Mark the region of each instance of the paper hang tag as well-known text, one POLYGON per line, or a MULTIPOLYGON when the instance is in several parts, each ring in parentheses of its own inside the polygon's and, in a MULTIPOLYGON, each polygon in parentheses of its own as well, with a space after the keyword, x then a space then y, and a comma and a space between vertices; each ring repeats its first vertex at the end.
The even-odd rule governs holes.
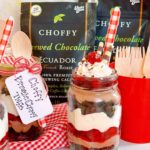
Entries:
POLYGON ((28 72, 28 70, 26 70, 24 71, 7 78, 5 82, 6 82, 6 85, 9 91, 13 101, 19 114, 21 119, 24 124, 28 124, 46 116, 52 113, 53 112, 53 108, 46 90, 45 89, 41 76, 38 74, 33 74, 28 72))

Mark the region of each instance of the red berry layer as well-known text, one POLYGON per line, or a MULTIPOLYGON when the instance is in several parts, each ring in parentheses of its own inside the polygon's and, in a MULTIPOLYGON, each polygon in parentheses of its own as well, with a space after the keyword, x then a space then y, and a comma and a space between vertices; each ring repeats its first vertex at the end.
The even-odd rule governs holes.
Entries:
POLYGON ((80 76, 75 74, 75 75, 72 76, 72 80, 73 84, 74 84, 81 87, 91 90, 100 88, 107 87, 111 86, 117 83, 117 81, 116 77, 110 79, 108 78, 107 77, 102 80, 102 79, 92 77, 90 78, 84 76, 80 76))
POLYGON ((73 134, 74 136, 89 142, 97 142, 101 143, 104 142, 114 136, 119 134, 119 129, 115 127, 112 127, 108 129, 108 130, 104 132, 100 132, 99 130, 94 129, 87 131, 80 131, 76 130, 72 124, 70 123, 68 123, 68 128, 69 132, 73 134))
POLYGON ((15 121, 22 122, 19 116, 16 116, 10 113, 8 113, 8 121, 10 126, 10 121, 15 121))

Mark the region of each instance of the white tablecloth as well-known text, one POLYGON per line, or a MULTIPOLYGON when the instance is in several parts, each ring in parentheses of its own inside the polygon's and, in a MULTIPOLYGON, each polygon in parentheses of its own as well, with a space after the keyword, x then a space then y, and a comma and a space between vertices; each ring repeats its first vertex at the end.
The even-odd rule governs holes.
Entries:
POLYGON ((123 141, 121 141, 120 144, 119 150, 150 150, 150 143, 146 144, 138 144, 130 143, 123 141))

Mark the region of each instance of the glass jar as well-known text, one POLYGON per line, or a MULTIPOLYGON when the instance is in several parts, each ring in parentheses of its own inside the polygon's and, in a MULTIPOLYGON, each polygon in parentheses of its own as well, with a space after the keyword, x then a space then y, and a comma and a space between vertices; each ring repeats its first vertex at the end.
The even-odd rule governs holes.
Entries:
POLYGON ((4 104, 0 101, 0 150, 7 150, 8 148, 8 113, 4 104))
POLYGON ((113 71, 112 75, 106 77, 100 78, 91 78, 80 76, 75 73, 73 73, 70 87, 68 91, 68 136, 71 143, 71 150, 106 150, 104 149, 110 150, 114 150, 118 148, 120 137, 120 131, 121 109, 121 99, 119 91, 117 85, 117 79, 118 77, 115 71, 113 71))
MULTIPOLYGON (((15 74, 15 69, 13 65, 4 64, 0 64, 0 101, 3 101, 3 104, 4 102, 8 111, 8 115, 9 129, 9 141, 24 141, 28 140, 29 141, 37 139, 42 133, 42 129, 39 124, 38 121, 35 121, 31 123, 26 125, 22 123, 22 122, 17 111, 12 99, 8 90, 5 84, 5 79, 15 74)), ((36 59, 38 61, 39 61, 37 57, 36 59)))

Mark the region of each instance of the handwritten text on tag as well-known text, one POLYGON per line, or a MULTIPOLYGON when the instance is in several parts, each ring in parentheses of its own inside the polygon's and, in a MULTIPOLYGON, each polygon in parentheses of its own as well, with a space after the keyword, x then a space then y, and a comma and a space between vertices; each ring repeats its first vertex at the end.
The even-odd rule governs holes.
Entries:
POLYGON ((21 72, 6 79, 6 85, 9 91, 13 101, 19 114, 21 119, 24 124, 28 124, 39 119, 44 117, 52 113, 53 111, 52 105, 45 89, 41 76, 38 74, 33 74, 28 72, 28 70, 24 70, 26 71, 21 72))

